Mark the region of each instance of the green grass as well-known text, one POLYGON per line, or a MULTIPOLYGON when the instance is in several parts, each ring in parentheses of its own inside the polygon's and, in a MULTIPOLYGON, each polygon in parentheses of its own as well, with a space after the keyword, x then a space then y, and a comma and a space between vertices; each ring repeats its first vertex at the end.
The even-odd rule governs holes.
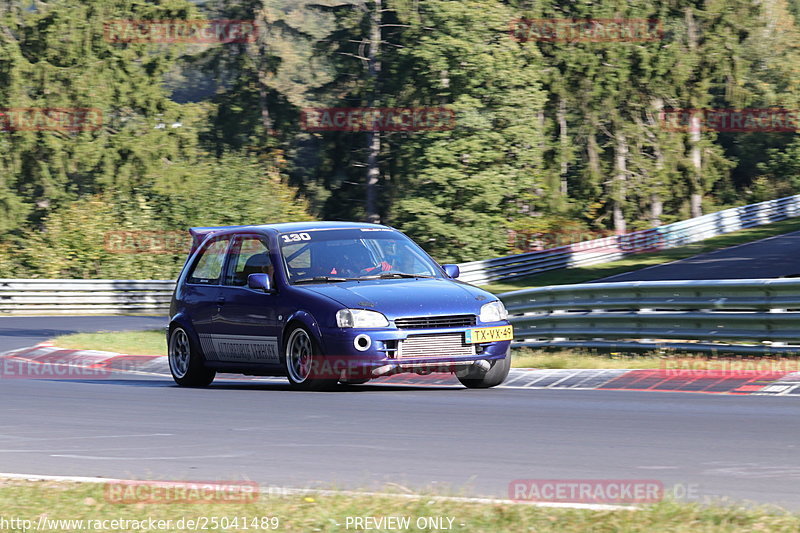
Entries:
MULTIPOLYGON (((665 357, 655 354, 630 355, 614 354, 599 354, 575 350, 549 351, 523 349, 514 351, 513 366, 519 368, 547 368, 551 369, 568 368, 625 368, 629 369, 650 368, 658 368, 664 364, 665 357)), ((159 330, 150 331, 81 333, 60 336, 50 340, 58 347, 70 349, 81 349, 107 351, 135 355, 166 355, 166 344, 163 332, 159 330)))
MULTIPOLYGON (((579 509, 547 508, 521 504, 496 504, 441 500, 429 496, 411 499, 396 496, 326 495, 311 494, 286 496, 264 495, 254 503, 154 504, 122 504, 105 501, 104 486, 100 484, 0 480, 0 507, 3 519, 31 520, 34 529, 42 515, 51 520, 172 520, 172 526, 159 531, 188 531, 174 526, 179 519, 239 518, 276 517, 278 522, 277 532, 339 532, 365 530, 346 526, 348 517, 410 517, 412 526, 401 531, 436 531, 432 529, 417 529, 414 525, 419 517, 453 517, 453 532, 510 532, 565 533, 602 532, 639 533, 662 532, 685 533, 728 532, 732 533, 755 532, 793 533, 800 530, 800 516, 771 508, 748 508, 669 502, 664 502, 633 510, 596 511, 579 509)), ((255 529, 230 527, 224 531, 272 531, 268 529, 255 529)), ((58 528, 52 525, 50 531, 79 531, 75 526, 58 528)), ((204 531, 223 531, 219 528, 209 528, 204 531)), ((13 531, 8 526, 0 531, 13 531)))
MULTIPOLYGON (((703 362, 720 360, 724 355, 695 355, 675 352, 630 354, 620 352, 602 353, 584 350, 537 350, 524 348, 512 351, 512 367, 517 368, 562 369, 639 369, 662 368, 683 368, 690 363, 702 369, 703 362)), ((60 336, 50 340, 58 347, 70 349, 81 349, 106 351, 132 355, 166 355, 166 345, 163 332, 159 330, 150 331, 82 333, 60 336)), ((795 359, 781 358, 782 364, 793 364, 795 359)), ((762 358, 766 363, 769 358, 762 358)))
POLYGON ((166 333, 162 330, 148 330, 146 331, 133 331, 113 332, 79 333, 59 336, 49 340, 58 347, 70 349, 77 349, 96 350, 114 352, 132 355, 166 355, 166 333))
MULTIPOLYGON (((653 353, 647 353, 633 355, 613 352, 608 354, 570 350, 547 351, 543 350, 521 349, 512 351, 512 368, 566 369, 645 369, 664 368, 668 361, 685 361, 686 355, 661 355, 653 353)), ((691 359, 706 360, 705 356, 691 359)))
POLYGON ((581 283, 690 257, 699 254, 800 230, 800 216, 782 221, 749 229, 742 230, 673 249, 655 252, 636 254, 614 262, 569 269, 561 269, 505 282, 499 282, 481 286, 481 287, 494 293, 499 293, 527 288, 551 285, 581 283))

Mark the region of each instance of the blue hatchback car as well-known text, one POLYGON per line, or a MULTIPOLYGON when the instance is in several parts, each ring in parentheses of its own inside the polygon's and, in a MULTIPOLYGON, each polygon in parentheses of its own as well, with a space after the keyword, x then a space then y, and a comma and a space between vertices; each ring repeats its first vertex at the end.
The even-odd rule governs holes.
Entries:
POLYGON ((286 376, 294 388, 321 389, 340 383, 359 384, 374 378, 404 372, 453 372, 466 387, 487 388, 501 384, 509 373, 512 332, 504 306, 493 294, 456 280, 460 272, 456 265, 441 266, 409 238, 391 227, 373 224, 337 222, 308 222, 283 224, 192 228, 194 247, 180 275, 171 303, 168 333, 168 360, 173 377, 180 386, 207 386, 219 371, 264 376, 286 376))

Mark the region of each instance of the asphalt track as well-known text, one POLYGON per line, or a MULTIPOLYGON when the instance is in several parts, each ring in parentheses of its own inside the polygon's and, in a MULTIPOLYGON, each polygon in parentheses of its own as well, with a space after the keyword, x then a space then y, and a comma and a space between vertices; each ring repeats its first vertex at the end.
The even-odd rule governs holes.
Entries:
POLYGON ((793 232, 719 250, 681 260, 608 277, 598 281, 644 281, 669 280, 743 279, 775 278, 800 274, 800 232, 793 232))
POLYGON ((139 316, 54 316, 50 317, 0 317, 0 353, 33 345, 59 335, 81 332, 158 329, 167 325, 167 317, 139 316))
POLYGON ((416 491, 431 490, 475 496, 508 497, 508 483, 518 479, 644 479, 660 481, 670 493, 700 501, 753 501, 800 509, 800 434, 796 422, 800 414, 800 401, 790 397, 720 396, 677 393, 503 389, 473 390, 453 387, 362 386, 321 393, 291 391, 288 385, 238 381, 219 382, 207 389, 183 389, 162 378, 121 375, 117 378, 92 381, 4 380, 0 386, 0 472, 170 480, 255 480, 263 485, 374 490, 400 485, 416 491))
MULTIPOLYGON (((668 493, 685 500, 767 503, 800 511, 800 400, 787 396, 726 396, 669 392, 495 389, 469 390, 454 386, 358 386, 321 393, 291 391, 289 385, 240 380, 218 381, 208 389, 182 389, 163 377, 116 374, 112 380, 0 380, 0 472, 168 480, 255 480, 263 485, 378 490, 399 485, 412 490, 507 498, 509 482, 520 479, 581 480, 658 480, 668 493)), ((774 277, 800 272, 798 232, 614 277, 608 280, 749 278, 774 277)), ((158 328, 164 318, 134 317, 18 318, 0 320, 0 352, 28 346, 57 334, 78 331, 158 328)))

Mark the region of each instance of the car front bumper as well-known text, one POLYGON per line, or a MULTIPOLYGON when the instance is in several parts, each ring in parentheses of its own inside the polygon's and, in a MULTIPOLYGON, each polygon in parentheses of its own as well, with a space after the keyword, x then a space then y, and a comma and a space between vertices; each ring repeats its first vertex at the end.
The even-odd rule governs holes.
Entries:
POLYGON ((468 328, 400 329, 351 329, 333 328, 322 331, 321 346, 322 350, 321 365, 324 371, 339 375, 343 371, 349 376, 357 378, 369 378, 405 372, 427 373, 438 372, 456 372, 481 361, 501 360, 509 356, 511 341, 502 341, 474 344, 464 342, 466 329, 509 325, 507 322, 480 325, 468 328), (369 338, 368 347, 357 348, 357 338, 365 336, 369 338), (426 346, 431 346, 432 353, 426 353, 426 346), (413 351, 403 349, 413 346, 413 351))

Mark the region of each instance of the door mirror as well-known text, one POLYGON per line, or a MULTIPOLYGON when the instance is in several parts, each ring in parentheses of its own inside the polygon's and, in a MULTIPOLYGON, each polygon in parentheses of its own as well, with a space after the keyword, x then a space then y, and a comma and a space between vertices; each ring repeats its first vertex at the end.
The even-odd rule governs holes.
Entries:
POLYGON ((261 290, 268 292, 272 290, 270 279, 268 274, 262 273, 255 273, 249 275, 247 279, 247 285, 250 289, 261 290))
POLYGON ((446 274, 451 278, 456 279, 460 274, 460 270, 458 265, 454 264, 444 264, 443 268, 446 274))

